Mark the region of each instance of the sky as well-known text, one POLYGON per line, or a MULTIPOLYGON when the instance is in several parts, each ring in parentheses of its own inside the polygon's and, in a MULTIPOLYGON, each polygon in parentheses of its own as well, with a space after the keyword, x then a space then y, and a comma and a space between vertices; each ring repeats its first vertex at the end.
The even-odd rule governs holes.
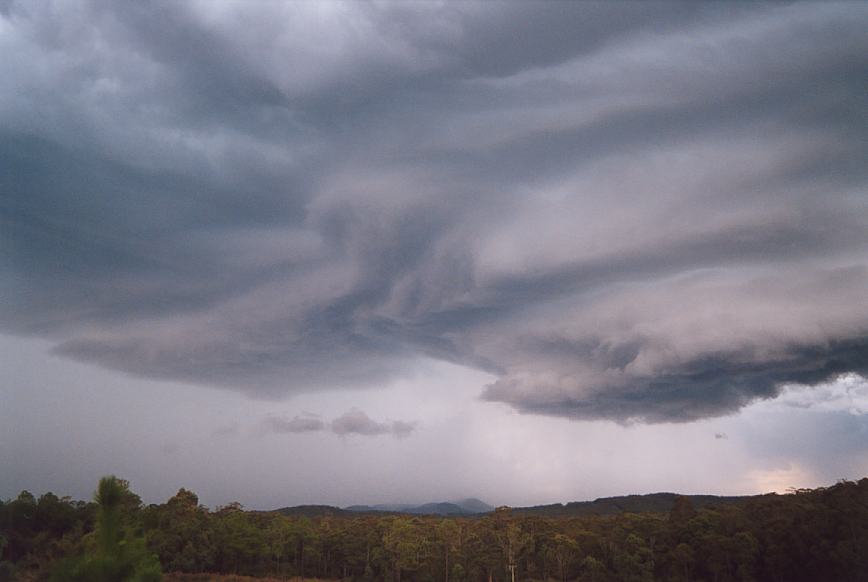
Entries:
POLYGON ((745 494, 818 486, 868 475, 868 44, 868 3, 254 2, 0 1, 0 334, 0 499, 25 489, 88 498, 101 474, 119 474, 148 502, 161 502, 185 486, 211 507, 235 501, 260 509, 307 503, 420 503, 476 496, 492 504, 529 505, 646 492, 745 494))

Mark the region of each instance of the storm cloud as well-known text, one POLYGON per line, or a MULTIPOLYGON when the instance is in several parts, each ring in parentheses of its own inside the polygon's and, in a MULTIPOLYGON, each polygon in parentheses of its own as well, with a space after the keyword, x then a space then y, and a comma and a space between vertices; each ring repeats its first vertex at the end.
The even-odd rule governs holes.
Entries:
MULTIPOLYGON (((437 359, 489 372, 498 378, 479 394, 528 413, 623 422, 678 422, 728 414, 793 384, 817 385, 844 374, 868 375, 868 63, 868 6, 862 4, 436 3, 25 3, 12 0, 0 7, 0 118, 0 325, 5 333, 48 339, 60 355, 140 376, 220 387, 262 398, 280 398, 300 392, 374 385, 416 373, 420 360, 437 359)), ((352 410, 330 425, 337 434, 410 433, 411 425, 378 423, 352 410)), ((311 419, 275 420, 274 430, 296 432, 311 419)))

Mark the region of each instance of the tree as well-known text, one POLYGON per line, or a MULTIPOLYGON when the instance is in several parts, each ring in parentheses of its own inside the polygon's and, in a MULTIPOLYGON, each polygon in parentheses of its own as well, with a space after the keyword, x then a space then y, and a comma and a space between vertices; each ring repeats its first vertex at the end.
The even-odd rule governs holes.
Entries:
POLYGON ((443 519, 437 525, 436 530, 437 538, 441 545, 444 558, 444 578, 445 582, 449 582, 450 568, 450 556, 453 551, 460 550, 460 527, 454 519, 443 519))
POLYGON ((402 572, 407 571, 415 571, 419 566, 424 539, 414 521, 409 518, 399 517, 394 519, 383 537, 383 545, 392 558, 396 582, 401 582, 402 572))
POLYGON ((264 564, 269 561, 268 546, 263 529, 253 521, 253 516, 248 512, 243 511, 242 506, 236 502, 219 509, 217 513, 217 521, 218 562, 222 571, 252 575, 260 574, 264 564))
POLYGON ((591 555, 585 557, 581 564, 582 574, 581 578, 582 582, 604 582, 607 577, 607 573, 605 565, 591 555))
POLYGON ((653 555, 644 540, 632 532, 626 539, 624 545, 616 555, 615 560, 615 569, 619 579, 625 582, 653 582, 653 555))
POLYGON ((61 563, 54 575, 54 580, 67 580, 73 582, 158 582, 162 577, 159 562, 155 556, 148 553, 143 538, 132 535, 130 528, 124 526, 124 514, 122 510, 131 507, 131 502, 139 497, 129 493, 127 483, 113 476, 101 478, 94 499, 98 506, 98 510, 95 534, 84 556, 70 561, 61 563))
POLYGON ((162 565, 169 571, 198 572, 210 569, 214 566, 215 550, 210 516, 205 508, 199 506, 197 494, 182 488, 162 506, 153 506, 147 509, 148 542, 149 548, 159 556, 162 565))
POLYGON ((691 546, 685 543, 679 543, 674 549, 672 553, 673 560, 676 567, 676 574, 679 578, 685 582, 689 582, 692 569, 694 562, 694 552, 691 546))
POLYGON ((578 557, 580 549, 577 542, 573 538, 557 532, 552 539, 552 546, 549 551, 556 562, 560 578, 564 582, 566 582, 568 571, 573 561, 578 557))
POLYGON ((680 526, 685 524, 696 516, 696 512, 690 499, 684 496, 678 496, 674 501, 669 516, 670 521, 674 524, 680 526))

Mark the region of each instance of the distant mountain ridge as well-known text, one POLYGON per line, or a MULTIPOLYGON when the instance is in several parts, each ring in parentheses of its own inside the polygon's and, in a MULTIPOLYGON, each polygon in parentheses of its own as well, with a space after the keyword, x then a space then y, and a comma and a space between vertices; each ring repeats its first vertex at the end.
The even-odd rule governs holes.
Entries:
POLYGON ((436 502, 419 505, 405 504, 354 505, 345 508, 345 511, 354 512, 379 512, 402 513, 420 515, 446 515, 450 516, 461 515, 469 515, 487 513, 494 510, 494 507, 476 498, 469 498, 460 500, 447 502, 436 502))
POLYGON ((345 516, 352 515, 352 512, 347 511, 338 507, 326 505, 300 505, 277 509, 273 511, 282 515, 290 517, 306 517, 310 518, 328 516, 345 516))
POLYGON ((512 508, 513 513, 537 515, 560 516, 614 515, 624 513, 664 513, 670 511, 676 499, 682 497, 689 499, 692 505, 697 509, 710 506, 737 503, 747 500, 750 496, 684 495, 668 492, 600 498, 591 501, 571 502, 528 507, 512 508))
MULTIPOLYGON (((558 517, 573 517, 593 515, 615 515, 623 513, 665 513, 670 511, 677 497, 687 497, 695 508, 744 502, 754 496, 683 495, 667 492, 639 495, 631 495, 600 498, 590 501, 579 501, 535 506, 510 508, 516 514, 558 517)), ((284 515, 314 517, 330 515, 337 516, 345 516, 360 513, 380 513, 451 516, 453 517, 481 515, 494 511, 494 507, 478 499, 468 498, 456 501, 427 503, 422 505, 400 504, 354 505, 343 508, 325 505, 307 505, 282 508, 275 511, 284 515)))

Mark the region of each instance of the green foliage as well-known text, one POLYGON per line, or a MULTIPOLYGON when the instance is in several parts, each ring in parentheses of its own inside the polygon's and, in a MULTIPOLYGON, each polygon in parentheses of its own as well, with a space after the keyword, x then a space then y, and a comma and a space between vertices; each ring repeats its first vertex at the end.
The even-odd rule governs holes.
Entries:
POLYGON ((198 497, 193 493, 183 488, 165 504, 160 506, 152 506, 143 510, 143 522, 148 532, 148 549, 159 556, 163 568, 167 571, 202 572, 211 568, 215 560, 217 544, 210 514, 205 508, 198 505, 198 497))
POLYGON ((132 516, 125 513, 123 509, 138 508, 140 500, 129 492, 127 483, 113 476, 101 478, 94 499, 98 507, 96 527, 93 536, 85 542, 85 551, 82 556, 61 561, 54 570, 52 579, 59 582, 158 582, 163 577, 157 557, 148 552, 144 538, 135 534, 130 522, 132 516))
POLYGON ((506 509, 481 517, 446 518, 365 514, 299 515, 246 511, 237 503, 212 511, 199 505, 197 495, 183 488, 164 504, 145 507, 124 481, 110 477, 101 481, 93 503, 81 503, 47 494, 37 499, 26 491, 13 501, 0 502, 0 566, 0 579, 47 579, 50 571, 56 581, 158 581, 162 569, 210 578, 209 572, 239 575, 403 582, 495 582, 516 581, 549 580, 596 582, 704 581, 708 582, 817 581, 854 582, 868 580, 868 479, 815 490, 748 498, 738 503, 692 507, 688 499, 675 499, 669 511, 636 514, 565 516, 514 513, 506 509))

